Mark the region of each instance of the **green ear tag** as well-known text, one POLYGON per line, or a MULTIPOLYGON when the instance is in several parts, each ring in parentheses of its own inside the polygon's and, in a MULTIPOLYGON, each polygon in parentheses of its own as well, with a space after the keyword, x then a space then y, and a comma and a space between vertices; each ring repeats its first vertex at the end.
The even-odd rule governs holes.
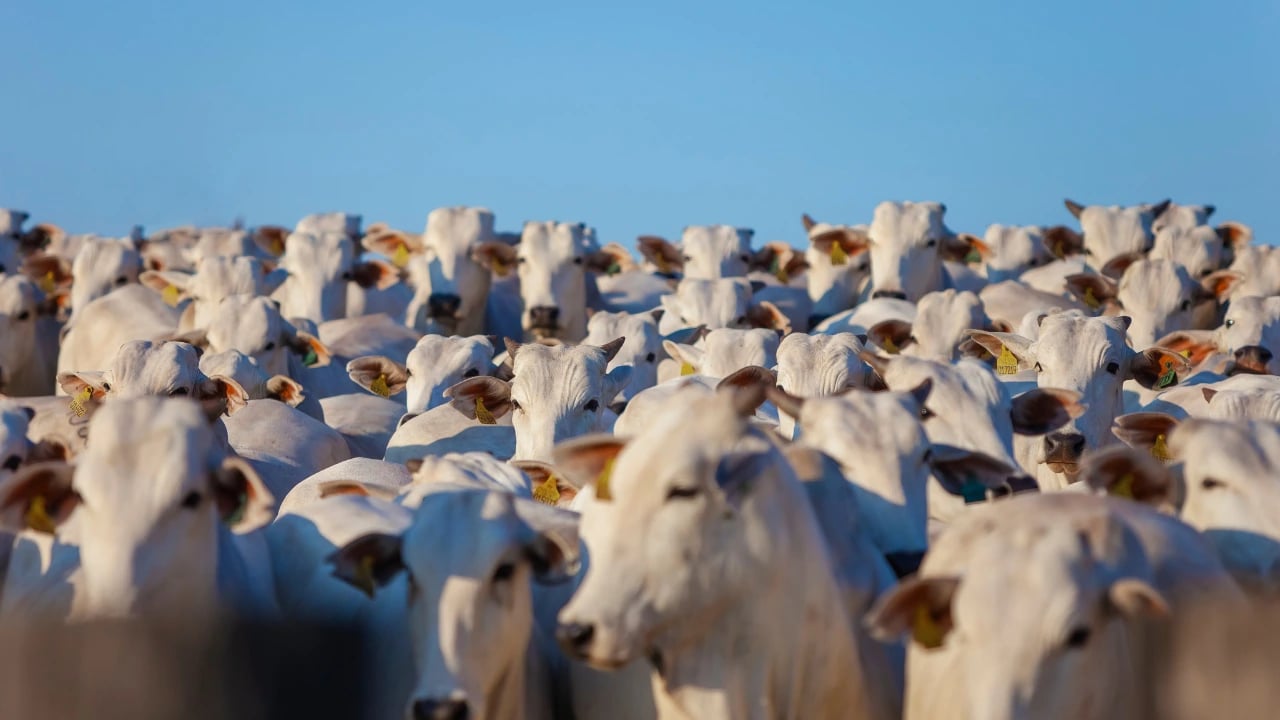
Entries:
POLYGON ((247 507, 247 495, 242 493, 237 497, 238 505, 234 512, 225 519, 225 523, 229 526, 233 527, 239 524, 243 518, 247 507))
POLYGON ((310 367, 318 363, 318 357, 314 348, 310 348, 302 361, 305 367, 310 367))
POLYGON ((963 261, 967 264, 976 264, 981 262, 982 258, 981 254, 976 249, 972 249, 965 257, 963 261))
POLYGON ((621 267, 618 262, 614 261, 606 269, 606 275, 611 276, 615 275, 621 272, 621 267))
POLYGON ((1164 365, 1165 372, 1158 378, 1157 388, 1162 389, 1177 383, 1177 375, 1172 361, 1166 361, 1164 365))
POLYGON ((987 501, 987 488, 981 483, 970 477, 966 479, 965 483, 961 486, 961 494, 966 504, 970 504, 987 501))

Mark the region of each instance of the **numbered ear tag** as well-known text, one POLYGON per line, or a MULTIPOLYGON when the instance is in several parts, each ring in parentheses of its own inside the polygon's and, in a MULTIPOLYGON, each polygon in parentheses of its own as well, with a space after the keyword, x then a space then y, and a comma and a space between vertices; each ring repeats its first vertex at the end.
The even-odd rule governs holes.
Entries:
POLYGON ((56 287, 56 282, 54 272, 51 270, 46 273, 40 281, 40 287, 43 292, 47 294, 52 293, 56 287))
POLYGON ((680 375, 683 376, 693 375, 696 372, 694 366, 687 362, 682 362, 680 371, 680 375))
POLYGON ((926 605, 922 603, 917 605, 912 628, 913 639, 927 649, 936 649, 944 643, 945 631, 933 617, 926 605))
POLYGON ((490 411, 486 408, 482 397, 475 397, 475 412, 476 418, 481 424, 488 425, 496 425, 497 421, 490 411))
POLYGON ((93 390, 87 386, 71 398, 69 406, 72 412, 79 417, 84 417, 88 412, 87 404, 93 394, 93 390))
POLYGON ((1102 303, 1096 298, 1092 287, 1086 287, 1083 300, 1087 307, 1093 310, 1096 310, 1101 307, 1102 303))
POLYGON ((832 265, 846 265, 849 261, 849 257, 839 242, 832 242, 830 247, 829 256, 832 265))
POLYGON ((161 294, 162 298, 167 305, 171 307, 175 307, 179 304, 180 298, 180 290, 174 285, 170 284, 164 288, 161 294))
POLYGON ((1009 350, 1007 346, 1002 345, 1000 353, 996 361, 996 369, 998 374, 1003 375, 1007 375, 1016 374, 1018 370, 1018 361, 1015 355, 1009 350))
POLYGON ((612 496, 610 486, 613 467, 616 458, 609 458, 605 463, 596 481, 595 488, 596 499, 602 501, 612 501, 612 496))
POLYGON ((1134 499, 1133 490, 1134 477, 1132 473, 1126 473, 1109 489, 1108 494, 1115 497, 1125 498, 1130 500, 1134 499))
POLYGON ((1162 462, 1169 462, 1172 458, 1166 443, 1165 435, 1158 435, 1150 451, 1152 456, 1162 462))
POLYGON ((384 398, 388 398, 391 393, 385 375, 379 375, 370 385, 370 389, 376 394, 384 398))
POLYGON ((492 261, 492 267, 494 274, 501 278, 507 277, 510 272, 510 265, 501 261, 495 257, 492 261))
POLYGON ((891 336, 884 336, 881 342, 881 346, 888 352, 895 355, 900 353, 900 349, 894 342, 891 336))
POLYGON ((556 505, 560 498, 557 482, 554 475, 548 474, 544 481, 536 485, 533 489, 533 496, 536 501, 550 505, 556 505))
POLYGON ((28 528, 40 532, 51 534, 55 532, 56 526, 53 520, 47 512, 46 501, 43 496, 37 495, 32 498, 25 514, 25 522, 28 528))
POLYGON ((398 245, 398 246, 391 258, 393 264, 400 268, 404 268, 408 263, 410 258, 410 254, 406 245, 402 243, 398 245))

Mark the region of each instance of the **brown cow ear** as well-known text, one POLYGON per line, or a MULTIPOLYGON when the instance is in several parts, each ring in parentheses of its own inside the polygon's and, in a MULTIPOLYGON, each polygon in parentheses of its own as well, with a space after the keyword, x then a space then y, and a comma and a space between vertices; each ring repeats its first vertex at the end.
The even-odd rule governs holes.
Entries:
POLYGON ((295 330, 291 337, 286 337, 286 343, 292 352, 302 357, 302 362, 307 367, 323 367, 329 364, 331 357, 330 351, 324 343, 314 336, 304 331, 295 330))
POLYGON ((1214 272, 1202 279, 1197 295, 1199 300, 1208 301, 1224 302, 1237 285, 1242 281, 1244 276, 1240 273, 1227 270, 1220 270, 1214 272))
POLYGON ((358 589, 370 598, 374 597, 377 589, 390 583, 405 567, 401 553, 401 536, 379 533, 370 533, 352 540, 326 558, 326 562, 332 565, 334 577, 358 589))
POLYGON ((477 376, 462 381, 445 390, 443 394, 445 398, 450 398, 452 407, 468 417, 479 421, 483 424, 496 424, 496 420, 509 412, 512 408, 509 383, 491 376, 477 376))
POLYGON ((1173 501, 1174 481, 1170 470, 1147 451, 1121 445, 1101 449, 1086 455, 1081 466, 1081 474, 1085 482, 1092 488, 1110 495, 1160 507, 1173 501))
POLYGON ((1102 310, 1107 303, 1115 302, 1118 288, 1116 282, 1107 277, 1086 273, 1068 275, 1065 279, 1067 289, 1077 300, 1083 303, 1092 311, 1102 310))
POLYGON ((571 439, 556 446, 553 452, 553 465, 565 474, 576 487, 585 488, 589 486, 594 489, 596 500, 609 502, 612 498, 609 488, 609 480, 614 462, 626 445, 626 440, 606 433, 599 433, 571 439))
POLYGON ((401 272, 399 268, 389 263, 379 260, 372 260, 356 264, 351 271, 351 280, 364 288, 373 288, 384 290, 396 284, 401 278, 401 272))
POLYGON ((792 330, 791 323, 784 313, 770 301, 761 301, 750 306, 747 313, 748 322, 754 327, 774 330, 782 334, 789 334, 792 330))
POLYGON ((679 248, 662 237, 645 235, 637 238, 637 246, 642 256, 662 273, 682 272, 684 263, 683 254, 679 248))
POLYGON ((385 356, 363 356, 354 359, 347 364, 346 370, 351 380, 368 391, 383 397, 389 397, 404 391, 410 375, 407 367, 385 356))
POLYGON ((881 597, 867 615, 865 623, 875 638, 888 642, 896 641, 903 635, 909 633, 913 641, 927 649, 934 649, 942 646, 953 627, 951 610, 952 600, 961 581, 958 577, 917 577, 909 577, 881 597))
POLYGON ((256 246, 269 255, 274 257, 278 257, 284 254, 286 247, 286 241, 290 234, 289 229, 279 226, 264 225, 256 228, 251 232, 251 237, 256 246))
POLYGON ((1064 205, 1073 216, 1079 219, 1086 207, 1070 199, 1064 199, 1064 205))
POLYGON ((1083 236, 1078 232, 1068 227, 1060 225, 1045 229, 1043 233, 1043 243, 1052 255, 1059 259, 1063 259, 1070 256, 1081 254, 1083 250, 1083 236))
POLYGON ((271 522, 275 515, 275 499, 251 465, 241 457, 229 457, 212 473, 210 484, 219 513, 226 523, 241 532, 257 529, 271 522))
POLYGON ((246 391, 234 379, 220 375, 215 375, 205 380, 197 387, 196 400, 200 402, 209 420, 213 420, 224 414, 231 415, 247 405, 248 399, 246 391))
POLYGON ((944 260, 963 263, 972 262, 979 262, 991 256, 991 250, 989 246, 976 236, 966 233, 959 233, 943 240, 940 249, 940 254, 944 260))
POLYGON ((530 484, 535 500, 560 507, 568 507, 576 496, 579 488, 571 483, 563 473, 556 472, 554 466, 540 461, 522 460, 513 460, 509 462, 530 477, 530 484))
POLYGON ((1253 232, 1250 227, 1241 223, 1234 221, 1228 221, 1219 225, 1216 229, 1218 235, 1226 245, 1234 249, 1238 249, 1248 245, 1253 242, 1253 232))
POLYGON ((51 534, 68 519, 80 502, 80 497, 73 487, 74 467, 63 462, 53 461, 26 465, 21 467, 9 478, 0 484, 0 528, 15 533, 29 529, 39 532, 51 534))
POLYGON ((1026 435, 1041 435, 1052 432, 1085 412, 1087 406, 1079 402, 1082 394, 1075 391, 1053 388, 1035 388, 1019 395, 1013 399, 1011 414, 1014 433, 1026 435))
POLYGON ((1177 353, 1187 359, 1193 366, 1197 366, 1218 350, 1217 342, 1214 331, 1176 331, 1157 340, 1156 345, 1177 353))
POLYGON ((1185 377, 1191 369, 1190 363, 1180 354, 1171 350, 1157 346, 1153 346, 1135 354, 1129 364, 1130 377, 1147 389, 1164 388, 1175 384, 1185 377))
POLYGON ((1112 433, 1129 447, 1146 451, 1153 451, 1158 442, 1163 442, 1180 423, 1178 419, 1168 414, 1159 412, 1136 412, 1118 416, 1113 423, 1112 433))
POLYGON ((897 354, 904 348, 910 345, 914 340, 912 335, 913 327, 911 323, 900 319, 890 319, 879 321, 867 329, 867 341, 890 354, 897 354))
POLYGON ((294 407, 299 406, 305 399, 304 388, 300 383, 284 375, 274 375, 266 381, 266 392, 268 397, 294 407))

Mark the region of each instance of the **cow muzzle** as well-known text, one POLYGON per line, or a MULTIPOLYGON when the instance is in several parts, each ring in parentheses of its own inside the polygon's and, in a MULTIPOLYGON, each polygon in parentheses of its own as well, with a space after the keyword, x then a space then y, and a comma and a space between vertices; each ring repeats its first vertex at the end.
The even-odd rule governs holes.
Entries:
POLYGON ((1273 357, 1272 352, 1260 346, 1252 345, 1237 349, 1233 354, 1233 361, 1225 372, 1229 376, 1240 374, 1269 374, 1268 365, 1273 357))
POLYGON ((469 707, 465 699, 457 698, 451 698, 441 699, 429 698, 414 701, 411 708, 411 720, 467 720, 470 716, 469 707))
POLYGON ((460 309, 461 297, 451 294, 431 294, 427 301, 427 314, 429 319, 454 319, 460 309))
POLYGON ((1078 472, 1078 466, 1085 449, 1086 443, 1085 437, 1078 433, 1060 432, 1046 435, 1044 439, 1045 462, 1053 472, 1073 475, 1078 472))
POLYGON ((556 307, 548 306, 537 306, 530 308, 529 313, 530 328, 536 334, 540 331, 544 331, 552 333, 559 329, 560 310, 556 307))

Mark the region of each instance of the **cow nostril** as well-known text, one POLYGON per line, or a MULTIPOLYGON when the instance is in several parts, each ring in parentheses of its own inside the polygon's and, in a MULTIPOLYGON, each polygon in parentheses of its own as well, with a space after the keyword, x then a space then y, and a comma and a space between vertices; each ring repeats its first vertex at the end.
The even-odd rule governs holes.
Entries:
POLYGON ((414 720, 467 720, 469 716, 469 707, 464 699, 424 699, 415 701, 412 708, 414 720))
POLYGON ((906 295, 903 291, 883 290, 875 290, 872 295, 873 299, 884 298, 906 300, 906 295))
POLYGON ((437 318, 440 317, 452 317, 457 313, 460 308, 461 300, 459 296, 451 294, 433 294, 428 297, 427 305, 429 317, 437 318))
POLYGON ((553 328, 558 325, 559 309, 553 306, 537 306, 530 309, 529 313, 532 326, 539 328, 553 328))
POLYGON ((1045 448, 1050 461, 1063 457, 1071 459, 1078 459, 1085 449, 1086 439, 1080 433, 1054 433, 1045 436, 1045 448))
POLYGON ((594 626, 590 624, 569 623, 560 625, 556 632, 557 639, 563 648, 574 654, 583 654, 582 652, 594 637, 594 626))

